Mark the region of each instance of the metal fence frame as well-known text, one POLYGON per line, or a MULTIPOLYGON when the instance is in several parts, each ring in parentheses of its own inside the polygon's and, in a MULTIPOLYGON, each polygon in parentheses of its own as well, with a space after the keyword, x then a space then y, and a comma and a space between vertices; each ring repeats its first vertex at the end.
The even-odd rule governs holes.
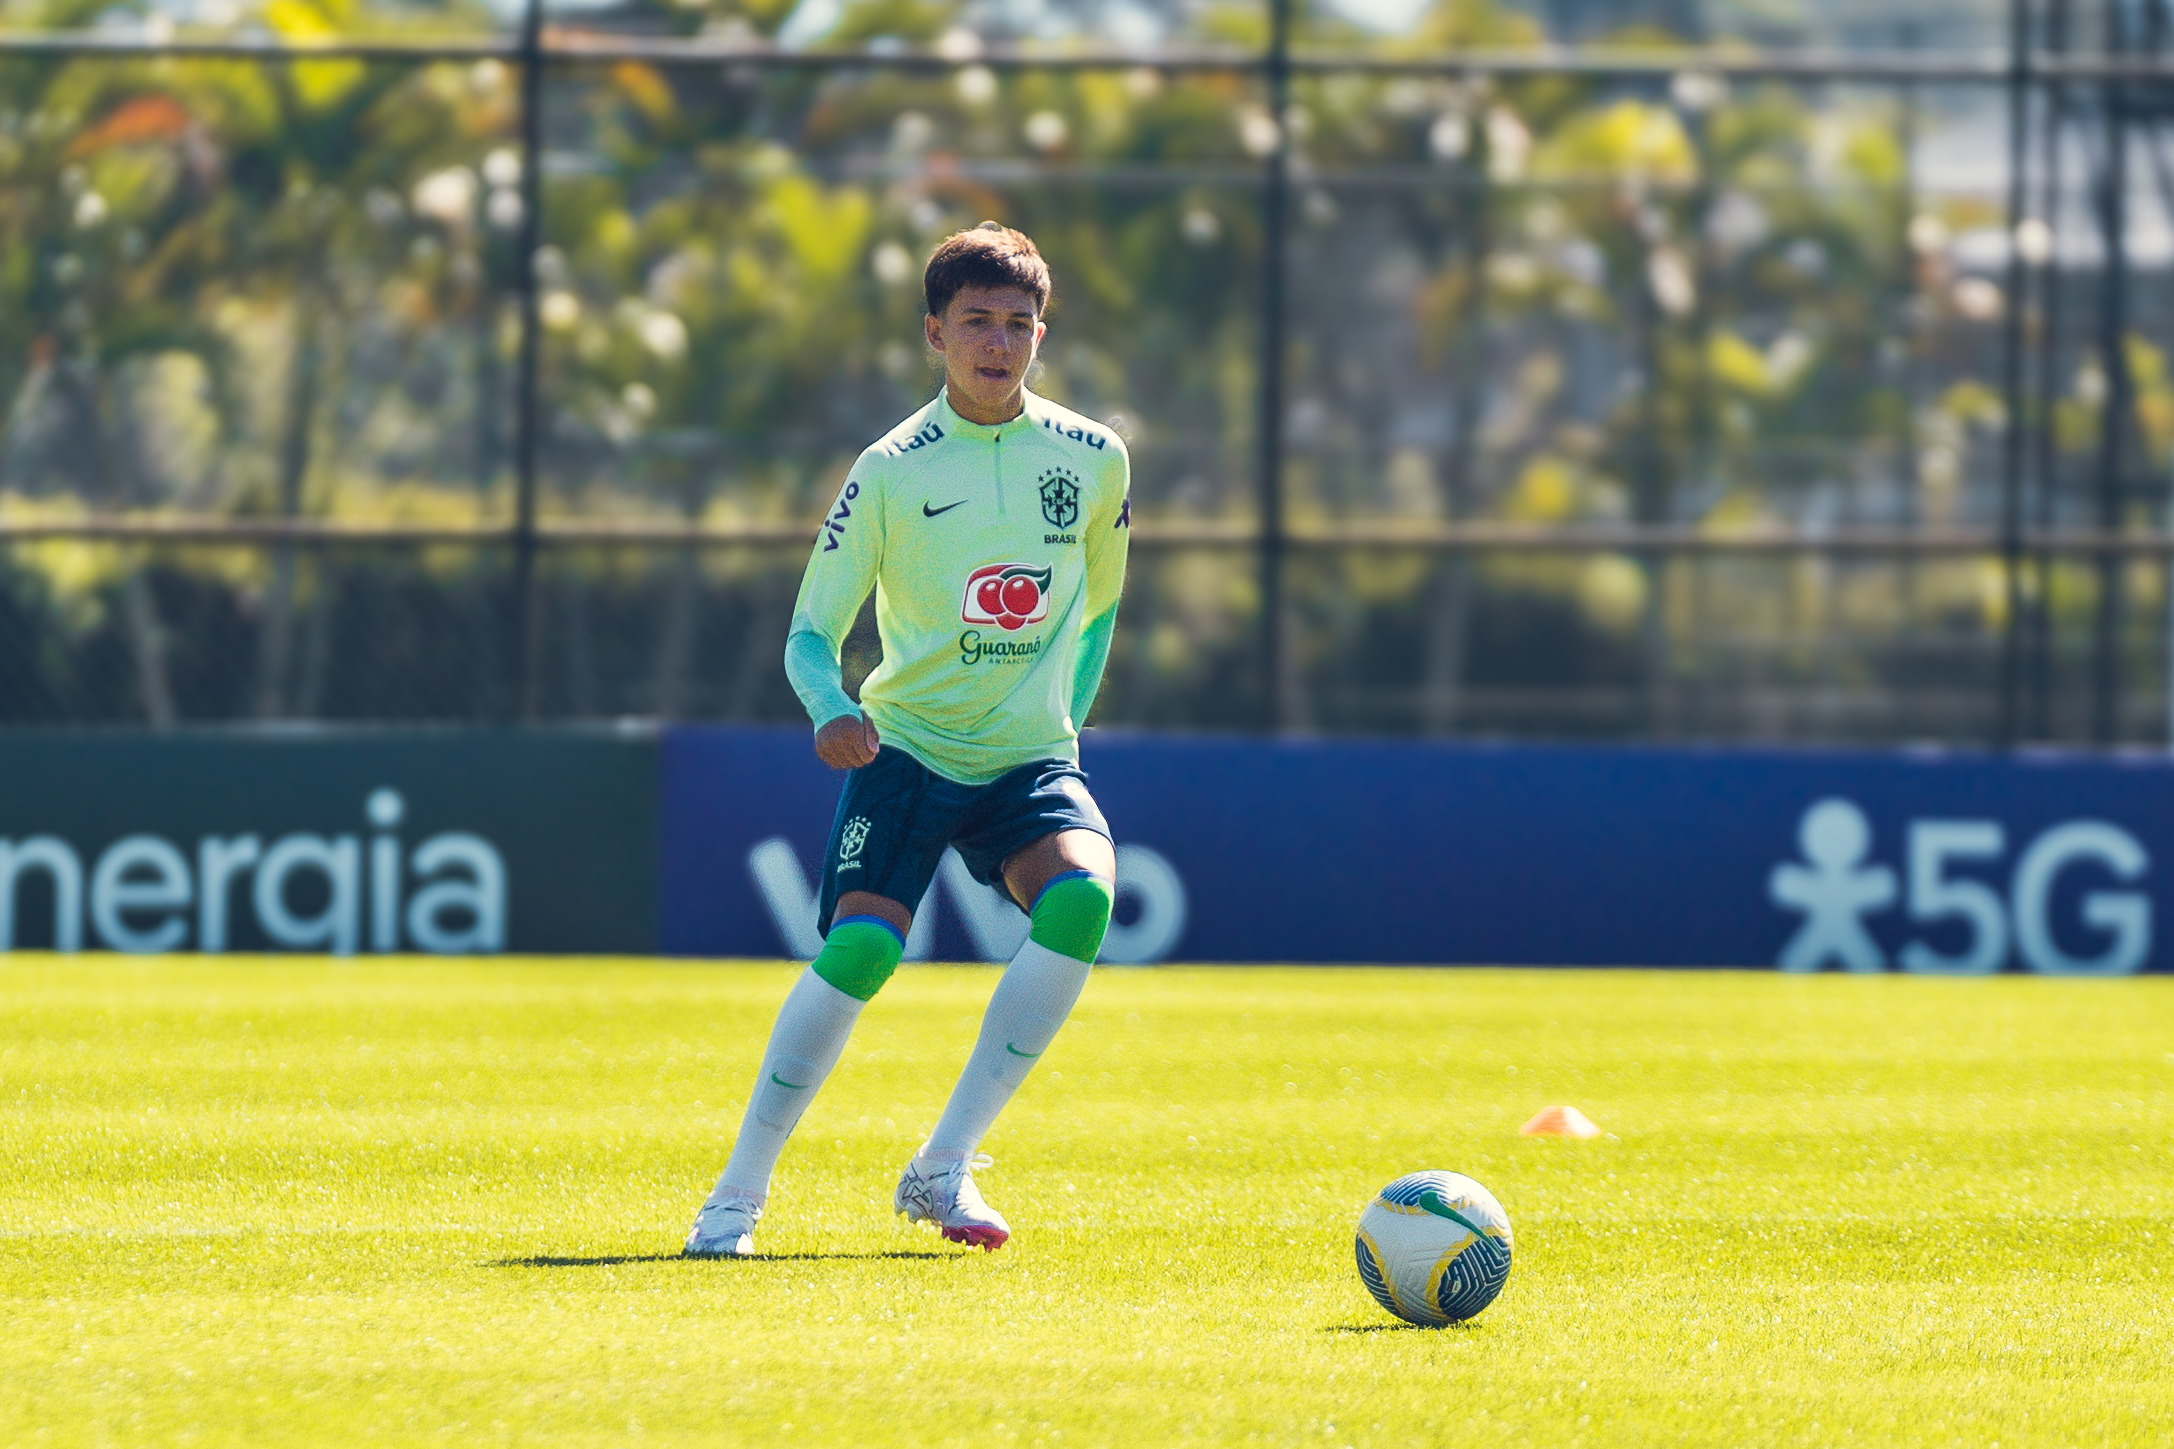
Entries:
MULTIPOLYGON (((332 59, 427 62, 496 60, 519 68, 523 214, 517 280, 521 324, 516 394, 514 518, 503 526, 347 525, 300 519, 127 517, 0 523, 0 543, 56 540, 294 546, 454 544, 505 548, 511 557, 510 710, 517 719, 536 718, 541 673, 536 564, 541 549, 595 544, 690 549, 798 543, 813 536, 818 522, 724 526, 549 520, 538 517, 541 323, 536 259, 541 243, 542 84, 549 69, 630 59, 666 67, 952 72, 973 64, 1007 72, 1124 70, 1259 75, 1267 85, 1272 117, 1285 114, 1293 77, 1334 73, 1472 79, 1564 75, 1595 79, 1666 81, 1689 74, 1724 80, 1849 81, 1900 87, 1928 84, 2002 88, 2008 113, 2007 282, 2000 369, 2003 399, 1999 524, 1989 527, 1716 530, 1696 525, 1639 523, 1553 528, 1501 522, 1294 523, 1286 516, 1282 475, 1291 139, 1283 126, 1259 173, 1264 250, 1257 481, 1259 525, 1140 521, 1135 547, 1258 551, 1262 603, 1259 646, 1266 731, 1285 727, 1290 658, 1285 559, 1293 552, 1363 549, 1438 553, 1629 553, 1656 564, 1677 556, 1853 556, 1998 558, 2008 605, 2000 653, 1997 746, 2014 745, 2028 730, 2033 637, 2024 577, 2057 557, 2090 558, 2106 571, 2129 559, 2174 560, 2174 533, 2127 532, 2103 500, 2121 496, 2121 423, 2114 417, 2102 449, 2098 528, 2057 528, 2029 517, 2028 479, 2047 476, 2046 438, 2031 416, 2031 384, 2045 389, 2054 338, 2041 324, 2034 368, 2024 302, 2034 282, 2048 296, 2051 270, 2012 241, 2031 212, 2034 154, 2042 207, 2057 195, 2061 125, 2093 106, 2115 157, 2128 121, 2174 114, 2174 53, 2161 51, 2174 27, 2174 0, 2146 0, 2159 23, 2132 37, 2108 0, 2108 35, 2125 49, 2084 53, 2066 50, 2067 0, 2010 0, 2006 48, 1969 51, 1583 50, 1559 47, 1410 56, 1295 50, 1290 0, 1269 0, 1269 41, 1259 52, 1224 46, 1039 50, 995 43, 966 58, 934 51, 785 50, 761 44, 561 31, 547 26, 542 0, 528 0, 518 32, 504 36, 420 41, 362 38, 307 42, 250 37, 157 39, 87 32, 0 33, 0 56, 236 58, 273 64, 332 59)), ((2117 298, 2123 272, 2121 185, 2100 180, 2096 202, 2111 294, 2117 298)), ((2094 658, 2096 734, 2112 741, 2117 667, 2104 629, 2094 658)), ((2118 413, 2126 374, 2116 305, 2101 332, 2111 386, 2106 415, 2118 413)), ((2174 168, 2153 152, 2174 212, 2174 168)))

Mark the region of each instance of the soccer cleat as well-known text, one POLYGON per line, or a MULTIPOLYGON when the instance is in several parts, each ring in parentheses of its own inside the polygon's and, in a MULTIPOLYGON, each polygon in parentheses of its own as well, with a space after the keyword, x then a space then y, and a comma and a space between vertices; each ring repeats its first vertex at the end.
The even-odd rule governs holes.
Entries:
POLYGON ((983 1201, 971 1177, 974 1169, 990 1167, 992 1161, 985 1153, 974 1156, 938 1161, 916 1156, 905 1169, 894 1195, 894 1210, 914 1222, 930 1222, 937 1226, 944 1240, 994 1251, 1008 1240, 1009 1228, 1003 1217, 983 1201))
POLYGON ((763 1211, 763 1203, 751 1195, 739 1192, 723 1191, 715 1194, 702 1205, 684 1248, 684 1256, 702 1258, 753 1255, 752 1232, 763 1211))

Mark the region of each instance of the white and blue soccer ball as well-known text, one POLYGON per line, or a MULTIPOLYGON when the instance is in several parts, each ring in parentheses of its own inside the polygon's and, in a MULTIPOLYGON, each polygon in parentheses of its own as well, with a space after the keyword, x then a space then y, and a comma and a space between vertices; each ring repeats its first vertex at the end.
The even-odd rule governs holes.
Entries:
POLYGON ((1469 1177, 1445 1171, 1425 1171, 1401 1177, 1384 1187, 1362 1214, 1355 1241, 1359 1276, 1383 1308, 1416 1326, 1439 1326, 1473 1317, 1500 1294, 1510 1270, 1514 1245, 1509 1217, 1491 1192, 1469 1177))

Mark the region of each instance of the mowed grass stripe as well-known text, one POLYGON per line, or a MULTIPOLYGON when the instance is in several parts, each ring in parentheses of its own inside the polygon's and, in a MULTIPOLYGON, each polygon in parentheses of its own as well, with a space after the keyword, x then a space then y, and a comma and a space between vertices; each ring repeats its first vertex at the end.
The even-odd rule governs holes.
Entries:
POLYGON ((0 969, 0 1442, 11 1444, 698 1443, 1013 1444, 2155 1444, 2174 1422, 2167 1253, 2174 1228, 2174 981, 1917 980, 1718 973, 1164 969, 1103 971, 987 1145, 998 1165, 981 1180, 1018 1235, 995 1256, 951 1249, 888 1213, 898 1166, 939 1112, 996 976, 990 969, 908 967, 878 999, 787 1156, 754 1262, 690 1263, 671 1256, 727 1149, 789 966, 644 962, 14 958, 0 969), (1425 1166, 1470 1172, 1500 1196, 1518 1228, 1518 1257, 1504 1296, 1472 1325, 1439 1333, 1398 1327, 1364 1293, 1349 1246, 1359 1208, 1384 1181, 1425 1166), (1517 1125, 1553 1102, 1577 1104, 1610 1134, 1585 1143, 1520 1139, 1517 1125))

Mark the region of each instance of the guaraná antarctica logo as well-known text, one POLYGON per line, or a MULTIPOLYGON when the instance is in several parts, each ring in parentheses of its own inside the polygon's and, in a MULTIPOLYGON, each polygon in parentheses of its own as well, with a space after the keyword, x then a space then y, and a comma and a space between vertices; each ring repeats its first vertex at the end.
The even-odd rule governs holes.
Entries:
POLYGON ((969 624, 995 624, 1009 633, 1048 617, 1048 595, 1053 576, 1053 567, 1018 563, 986 565, 973 571, 967 580, 962 605, 962 620, 969 624))

